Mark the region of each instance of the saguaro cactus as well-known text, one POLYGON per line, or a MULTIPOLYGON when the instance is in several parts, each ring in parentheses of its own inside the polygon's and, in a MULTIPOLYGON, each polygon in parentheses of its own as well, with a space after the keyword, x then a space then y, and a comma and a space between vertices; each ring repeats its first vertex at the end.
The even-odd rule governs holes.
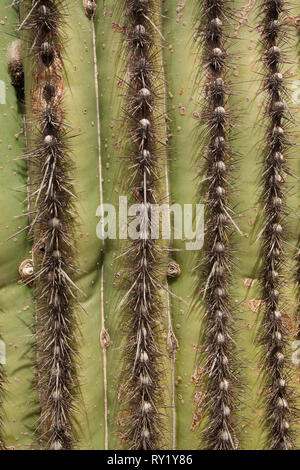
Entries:
POLYGON ((0 192, 1 210, 0 241, 0 446, 4 449, 123 449, 146 450, 169 449, 290 449, 299 447, 297 416, 298 359, 299 259, 299 168, 297 157, 300 72, 297 53, 297 19, 288 0, 221 0, 177 2, 170 0, 20 0, 3 0, 0 6, 0 192), (192 238, 195 221, 190 209, 196 204, 204 204, 203 232, 192 238), (121 217, 113 225, 108 215, 121 217))

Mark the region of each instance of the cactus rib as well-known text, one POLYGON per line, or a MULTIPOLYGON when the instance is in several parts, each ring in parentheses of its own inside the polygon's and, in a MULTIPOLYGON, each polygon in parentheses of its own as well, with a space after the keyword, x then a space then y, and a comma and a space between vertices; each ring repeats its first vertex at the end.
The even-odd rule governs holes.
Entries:
MULTIPOLYGON (((177 421, 176 398, 176 355, 179 345, 174 330, 172 314, 171 296, 170 294, 168 277, 169 273, 170 260, 168 266, 166 280, 166 309, 168 325, 167 347, 169 356, 171 371, 170 383, 171 389, 172 426, 172 449, 176 451, 177 443, 177 421)), ((170 210, 170 191, 168 155, 167 149, 165 152, 164 172, 166 196, 166 204, 170 210)), ((167 119, 167 103, 166 99, 167 93, 163 56, 161 56, 161 67, 163 78, 164 113, 164 114, 167 119)), ((168 225, 171 234, 171 214, 169 211, 168 218, 168 225)), ((167 132, 167 126, 165 122, 165 129, 167 132)), ((169 242, 168 249, 170 250, 171 247, 169 242)))
POLYGON ((31 99, 30 105, 36 129, 31 129, 27 158, 30 162, 31 184, 30 204, 35 212, 29 231, 33 234, 34 274, 37 316, 36 327, 38 382, 41 410, 41 433, 44 447, 54 450, 72 449, 74 436, 71 416, 74 412, 74 396, 76 388, 75 352, 76 348, 74 331, 75 321, 74 317, 75 285, 72 279, 76 270, 73 258, 74 218, 72 203, 74 195, 73 183, 71 178, 73 165, 70 155, 69 140, 69 133, 65 118, 66 113, 63 105, 64 87, 62 49, 60 33, 65 15, 65 2, 61 0, 29 0, 24 2, 24 15, 19 28, 29 32, 30 38, 29 51, 34 59, 33 85, 30 91, 31 99))
MULTIPOLYGON (((97 9, 97 1, 83 0, 83 5, 86 15, 90 19, 92 27, 93 56, 94 64, 94 78, 96 103, 97 125, 98 162, 99 172, 99 184, 100 206, 101 213, 100 216, 102 221, 104 216, 103 211, 103 185, 101 143, 101 127, 100 116, 99 93, 99 82, 98 65, 95 23, 95 17, 97 9)), ((105 432, 105 436, 104 440, 105 450, 108 450, 109 446, 108 414, 108 395, 107 372, 107 348, 109 347, 110 341, 108 332, 105 327, 104 302, 104 260, 102 263, 100 275, 100 300, 101 322, 100 342, 101 344, 103 360, 103 375, 104 397, 104 412, 105 432)), ((101 224, 102 235, 102 240, 104 240, 103 230, 104 230, 103 224, 101 224)))
POLYGON ((128 97, 129 105, 127 113, 130 121, 130 132, 132 144, 132 152, 131 181, 133 181, 133 196, 136 202, 141 205, 140 236, 130 244, 128 254, 132 268, 126 300, 125 311, 128 317, 127 355, 129 360, 127 375, 128 430, 124 433, 131 449, 158 449, 162 436, 162 421, 159 409, 162 401, 162 392, 161 388, 162 372, 160 364, 161 353, 159 347, 157 335, 158 321, 161 316, 161 307, 159 299, 159 260, 161 256, 161 250, 157 241, 150 238, 152 224, 150 212, 150 204, 156 203, 158 195, 157 180, 158 152, 159 142, 155 131, 156 125, 155 109, 158 97, 155 88, 160 67, 155 62, 154 40, 156 28, 154 14, 158 9, 159 1, 126 0, 125 14, 128 19, 126 31, 129 55, 128 66, 129 74, 128 97))
POLYGON ((231 12, 228 1, 220 0, 203 0, 199 33, 203 40, 203 66, 206 71, 205 96, 202 118, 207 138, 205 150, 205 170, 206 174, 202 187, 206 204, 206 223, 204 249, 204 257, 201 270, 202 280, 205 287, 203 296, 205 309, 203 340, 205 355, 205 365, 207 388, 207 402, 208 424, 204 432, 207 448, 217 450, 231 450, 237 448, 238 444, 236 433, 236 412, 238 380, 236 363, 234 357, 233 320, 230 292, 231 253, 232 247, 231 237, 232 225, 235 225, 230 215, 229 180, 230 161, 233 157, 230 147, 231 112, 226 109, 229 89, 226 79, 228 65, 227 40, 225 31, 231 12))
POLYGON ((288 136, 287 127, 290 123, 290 115, 286 101, 287 95, 284 76, 281 72, 284 53, 279 46, 284 39, 283 23, 287 2, 280 0, 263 0, 260 5, 262 20, 261 37, 264 50, 262 57, 265 78, 263 84, 263 88, 267 99, 266 108, 266 117, 268 121, 264 153, 263 193, 261 197, 265 216, 265 222, 263 230, 261 282, 264 313, 261 334, 261 339, 265 349, 264 354, 265 376, 267 392, 266 405, 266 420, 268 428, 269 445, 271 449, 287 450, 293 447, 293 432, 291 426, 294 418, 292 392, 289 387, 286 354, 286 342, 288 337, 280 309, 280 297, 283 273, 282 268, 284 260, 284 245, 286 228, 285 224, 286 212, 284 182, 287 171, 287 152, 291 144, 288 136))

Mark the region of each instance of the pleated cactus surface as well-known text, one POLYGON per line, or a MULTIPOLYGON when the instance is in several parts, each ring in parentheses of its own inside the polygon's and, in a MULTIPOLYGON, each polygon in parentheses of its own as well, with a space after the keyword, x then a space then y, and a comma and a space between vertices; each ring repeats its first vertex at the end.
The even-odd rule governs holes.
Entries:
POLYGON ((299 380, 299 177, 299 103, 300 91, 298 10, 289 0, 121 0, 2 0, 0 7, 0 368, 0 447, 7 450, 126 450, 229 450, 296 449, 300 446, 298 406, 299 380))

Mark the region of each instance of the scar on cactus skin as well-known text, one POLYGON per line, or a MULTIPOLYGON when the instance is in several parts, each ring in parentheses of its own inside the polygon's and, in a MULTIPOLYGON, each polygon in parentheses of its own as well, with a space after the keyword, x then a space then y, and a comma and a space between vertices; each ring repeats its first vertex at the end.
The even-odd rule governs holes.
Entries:
POLYGON ((8 50, 8 70, 11 77, 11 84, 15 87, 17 97, 20 103, 24 105, 24 71, 22 57, 22 43, 20 39, 16 39, 18 40, 13 41, 8 50))
POLYGON ((75 292, 76 287, 72 279, 77 271, 73 260, 74 214, 73 206, 74 192, 72 177, 73 164, 70 154, 70 135, 66 121, 66 111, 63 104, 64 86, 61 32, 66 14, 64 0, 27 0, 22 3, 23 15, 19 29, 25 31, 30 38, 28 53, 34 63, 30 102, 26 104, 32 114, 29 132, 29 146, 26 157, 30 163, 30 205, 35 214, 28 230, 33 239, 35 298, 36 296, 36 322, 37 376, 41 410, 40 431, 44 449, 67 450, 73 448, 74 438, 74 429, 72 420, 77 384, 75 361, 76 350, 74 304, 77 302, 75 292))
POLYGON ((126 422, 122 438, 130 449, 139 450, 159 449, 163 447, 163 418, 160 410, 163 403, 163 393, 161 385, 163 374, 161 363, 161 354, 158 337, 158 321, 161 317, 162 308, 159 295, 161 275, 159 271, 162 254, 158 241, 150 238, 151 226, 150 204, 156 202, 158 195, 157 170, 160 146, 156 134, 157 85, 160 81, 160 68, 154 58, 157 53, 156 35, 157 31, 155 14, 158 10, 159 1, 153 0, 145 1, 139 0, 126 0, 125 5, 125 15, 127 19, 125 30, 126 38, 125 42, 128 59, 128 90, 125 115, 129 123, 129 133, 131 140, 130 164, 129 168, 133 199, 138 203, 143 205, 144 212, 141 216, 141 236, 136 240, 132 241, 125 254, 127 266, 131 266, 126 285, 126 293, 122 302, 127 328, 127 355, 126 370, 122 382, 127 392, 122 416, 126 422))
POLYGON ((181 270, 180 265, 173 260, 170 260, 168 264, 167 273, 167 277, 170 278, 178 278, 181 274, 181 270))
MULTIPOLYGON (((99 193, 100 199, 101 217, 104 217, 103 210, 103 177, 102 168, 103 164, 102 160, 101 139, 101 133, 100 110, 99 102, 100 90, 98 68, 97 45, 97 37, 95 25, 95 17, 97 9, 97 5, 96 1, 87 0, 83 0, 83 7, 87 16, 91 22, 94 63, 94 78, 96 102, 97 124, 98 157, 99 177, 99 193)), ((105 431, 104 444, 105 450, 109 450, 109 427, 108 422, 109 418, 108 399, 107 357, 107 350, 111 344, 110 336, 106 326, 104 307, 104 260, 103 258, 100 273, 100 304, 101 320, 100 343, 102 350, 103 367, 104 411, 104 421, 105 431)), ((102 246, 103 254, 105 251, 105 245, 102 239, 102 246)), ((104 229, 102 225, 102 232, 104 229)))
POLYGON ((33 263, 32 259, 26 259, 20 264, 19 268, 19 272, 21 279, 18 283, 23 283, 29 285, 33 283, 34 271, 33 263))
POLYGON ((230 66, 230 57, 227 50, 231 38, 226 33, 229 26, 229 19, 234 17, 228 1, 206 0, 201 2, 199 36, 202 40, 203 51, 202 66, 205 73, 205 95, 202 106, 202 113, 203 145, 200 156, 201 160, 205 154, 204 172, 206 176, 201 188, 206 207, 206 227, 203 256, 200 263, 200 283, 204 287, 202 292, 205 314, 201 340, 203 345, 205 364, 204 382, 206 387, 206 410, 208 423, 204 432, 205 448, 216 450, 230 450, 238 448, 237 430, 238 430, 236 413, 239 402, 239 376, 235 357, 233 308, 230 292, 230 283, 232 264, 232 231, 237 227, 231 216, 232 212, 230 205, 230 189, 232 185, 230 177, 230 164, 234 158, 230 146, 230 131, 232 127, 232 111, 228 107, 229 85, 227 79, 227 71, 230 66))
POLYGON ((266 131, 265 146, 263 156, 263 169, 261 202, 264 209, 264 226, 262 232, 262 240, 261 256, 262 262, 260 279, 262 292, 263 317, 260 336, 264 349, 263 353, 264 375, 266 386, 266 414, 265 419, 268 435, 268 447, 273 450, 288 450, 294 448, 294 435, 292 426, 295 419, 296 410, 294 405, 293 393, 289 385, 289 371, 286 357, 287 353, 286 345, 288 336, 281 312, 282 303, 281 298, 281 291, 283 280, 283 266, 285 259, 286 222, 287 210, 285 202, 285 177, 288 171, 287 165, 288 151, 291 146, 289 128, 292 123, 292 115, 288 109, 288 93, 285 86, 285 76, 283 72, 285 57, 282 47, 286 42, 288 35, 284 25, 289 2, 282 0, 263 0, 260 4, 261 22, 262 60, 264 78, 263 83, 263 89, 266 100, 265 116, 266 124, 266 131))

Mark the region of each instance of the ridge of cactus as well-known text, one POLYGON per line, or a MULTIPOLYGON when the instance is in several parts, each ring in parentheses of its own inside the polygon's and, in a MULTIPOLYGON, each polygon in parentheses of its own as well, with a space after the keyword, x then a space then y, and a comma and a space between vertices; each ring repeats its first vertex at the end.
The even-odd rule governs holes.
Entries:
POLYGON ((290 379, 289 366, 287 360, 287 349, 288 333, 282 315, 282 303, 283 267, 285 260, 285 245, 287 226, 287 214, 285 180, 289 171, 287 162, 289 151, 292 145, 290 129, 293 119, 288 107, 288 92, 286 86, 286 77, 283 72, 284 62, 284 50, 282 46, 287 38, 286 29, 284 25, 284 19, 287 14, 289 3, 282 0, 265 0, 260 3, 263 75, 264 73, 263 89, 266 100, 265 117, 267 121, 265 143, 263 154, 263 170, 262 184, 263 188, 261 199, 264 210, 264 226, 260 233, 262 240, 261 256, 262 262, 260 277, 262 291, 263 311, 263 317, 260 335, 264 350, 264 374, 267 392, 265 407, 266 411, 265 419, 268 432, 268 446, 274 450, 288 450, 294 448, 293 425, 295 418, 295 406, 293 391, 290 387, 290 379))
POLYGON ((228 33, 229 22, 233 15, 229 1, 208 0, 201 3, 199 34, 203 46, 202 66, 205 73, 204 96, 202 108, 203 139, 199 156, 205 159, 201 189, 206 206, 205 210, 206 216, 204 239, 204 254, 200 266, 201 287, 199 291, 202 296, 205 310, 201 346, 204 352, 204 380, 205 384, 207 424, 203 432, 206 448, 217 450, 232 450, 238 448, 237 427, 237 415, 239 380, 234 339, 235 314, 230 291, 233 246, 232 233, 237 227, 232 217, 233 212, 230 201, 231 177, 231 168, 236 157, 231 150, 233 111, 227 106, 230 90, 227 74, 231 58, 227 48, 231 39, 228 33))
MULTIPOLYGON (((1 323, 0 362, 6 378, 1 392, 1 415, 2 421, 1 440, 7 450, 23 447, 27 449, 36 447, 36 437, 33 429, 38 417, 36 402, 37 395, 34 385, 34 347, 32 323, 33 310, 31 288, 20 281, 25 259, 30 259, 30 245, 26 235, 27 217, 22 214, 26 212, 26 163, 21 157, 24 151, 24 123, 22 114, 23 108, 17 96, 17 91, 12 82, 14 78, 19 79, 21 75, 12 76, 11 71, 19 72, 22 68, 20 57, 20 42, 15 33, 15 27, 19 20, 17 8, 10 8, 11 0, 1 2, 0 11, 1 22, 0 49, 1 70, 0 75, 0 98, 1 120, 0 144, 1 148, 1 168, 0 175, 1 187, 8 190, 1 190, 1 216, 3 217, 0 230, 0 236, 2 248, 1 252, 0 299, 1 323), (12 62, 19 66, 11 68, 12 62)), ((30 264, 24 271, 30 272, 33 268, 30 264)))
POLYGON ((163 395, 161 384, 163 373, 161 365, 162 357, 158 337, 158 321, 161 317, 160 276, 162 251, 158 241, 150 237, 154 228, 151 216, 151 204, 156 204, 159 197, 158 170, 161 147, 158 136, 156 106, 159 99, 157 86, 159 82, 160 68, 155 59, 156 49, 155 37, 157 20, 155 14, 159 1, 127 0, 125 4, 125 16, 127 20, 125 28, 128 63, 128 88, 126 116, 129 121, 129 133, 131 144, 128 162, 133 201, 140 206, 139 235, 131 241, 126 253, 126 262, 131 266, 130 273, 127 277, 126 293, 122 301, 128 333, 126 344, 126 353, 128 364, 124 379, 126 390, 126 408, 124 418, 127 424, 123 437, 130 448, 147 450, 160 448, 163 440, 162 414, 159 409, 162 405, 163 395))
POLYGON ((75 362, 76 352, 74 305, 77 301, 77 287, 72 279, 77 270, 74 260, 74 219, 73 202, 75 195, 72 177, 73 166, 70 141, 71 135, 66 120, 66 112, 63 102, 64 93, 62 31, 65 19, 65 2, 61 0, 23 1, 22 7, 24 15, 21 16, 19 29, 28 33, 29 40, 28 51, 33 60, 33 82, 30 92, 30 108, 35 128, 30 134, 26 158, 30 165, 30 209, 33 213, 29 231, 33 239, 33 252, 34 274, 29 281, 34 282, 36 314, 37 386, 39 393, 41 412, 39 430, 44 447, 53 450, 71 449, 75 438, 73 430, 74 397, 77 386, 75 362))

